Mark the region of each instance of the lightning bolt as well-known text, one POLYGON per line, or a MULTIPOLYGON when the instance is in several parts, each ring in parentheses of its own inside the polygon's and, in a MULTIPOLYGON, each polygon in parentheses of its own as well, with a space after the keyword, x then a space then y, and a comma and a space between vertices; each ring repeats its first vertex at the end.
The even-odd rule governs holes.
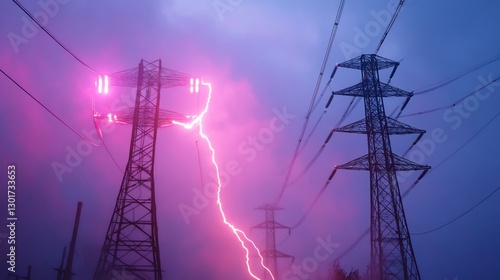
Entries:
POLYGON ((198 132, 201 138, 205 140, 211 152, 211 159, 216 171, 218 188, 217 195, 217 205, 223 221, 234 234, 240 242, 241 246, 245 252, 247 270, 250 276, 255 279, 260 280, 252 271, 249 254, 250 252, 245 241, 249 242, 251 245, 257 252, 259 256, 261 265, 270 275, 273 280, 275 279, 271 271, 264 263, 264 259, 255 243, 241 230, 227 220, 221 200, 221 190, 222 186, 220 176, 219 166, 216 160, 215 154, 215 150, 209 138, 203 129, 203 118, 208 111, 212 95, 212 87, 211 83, 202 81, 201 80, 202 85, 207 86, 209 91, 207 100, 204 108, 202 112, 189 123, 185 123, 173 121, 173 124, 180 125, 187 129, 192 129, 196 125, 198 125, 198 132))

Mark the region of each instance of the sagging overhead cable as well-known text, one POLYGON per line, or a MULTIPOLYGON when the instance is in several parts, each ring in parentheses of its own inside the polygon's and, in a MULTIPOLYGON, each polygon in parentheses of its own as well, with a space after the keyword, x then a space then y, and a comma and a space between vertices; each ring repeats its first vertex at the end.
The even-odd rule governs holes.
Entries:
POLYGON ((486 61, 467 69, 451 77, 436 85, 432 86, 429 88, 424 90, 420 90, 415 92, 415 95, 418 95, 428 93, 438 89, 447 85, 463 77, 472 72, 477 70, 497 61, 500 60, 500 55, 496 55, 495 57, 491 58, 486 61))
POLYGON ((406 117, 430 113, 442 110, 455 107, 458 104, 462 102, 467 99, 467 98, 480 91, 494 83, 500 80, 500 76, 498 76, 498 77, 478 88, 472 92, 461 98, 453 102, 452 104, 435 108, 423 111, 407 114, 399 116, 402 117, 406 117))
POLYGON ((322 99, 328 88, 329 88, 333 78, 338 68, 338 64, 337 63, 333 70, 326 85, 325 85, 323 90, 319 97, 320 98, 317 98, 316 102, 313 107, 312 110, 312 112, 314 112, 322 99))
POLYGON ((345 0, 341 0, 338 9, 335 21, 332 30, 326 51, 320 70, 320 72, 313 92, 310 103, 296 146, 283 184, 276 198, 273 202, 274 205, 278 204, 281 199, 288 184, 289 179, 299 152, 301 145, 309 120, 311 114, 313 110, 319 88, 321 84, 322 79, 329 57, 330 53, 337 31, 343 11, 345 3, 345 0))
POLYGON ((99 72, 84 62, 60 42, 51 32, 46 29, 44 25, 39 22, 34 15, 33 15, 21 4, 17 0, 13 0, 14 3, 35 23, 50 37, 61 47, 69 54, 80 63, 91 71, 97 74, 99 74, 99 72))
MULTIPOLYGON (((356 97, 352 97, 352 98, 348 106, 344 112, 344 113, 337 124, 334 128, 332 128, 325 141, 322 145, 318 151, 300 174, 296 177, 293 180, 290 184, 291 185, 293 184, 302 178, 309 170, 317 160, 321 154, 332 137, 336 129, 340 127, 347 117, 352 111, 354 109, 353 107, 353 103, 355 102, 356 97)), ((361 100, 359 97, 356 101, 358 102, 361 100)))
POLYGON ((67 128, 75 134, 80 138, 91 145, 96 147, 100 145, 98 144, 94 143, 89 139, 84 136, 80 133, 74 128, 66 122, 60 117, 56 114, 50 109, 46 106, 21 85, 9 75, 1 69, 0 68, 0 72, 12 82, 20 89, 31 98, 39 105, 55 118, 67 128))
MULTIPOLYGON (((323 76, 329 57, 337 31, 339 23, 341 18, 345 3, 345 0, 341 0, 338 10, 336 18, 331 34, 326 51, 320 70, 318 77, 312 97, 309 108, 308 113, 306 116, 309 117, 313 110, 314 106, 316 102, 316 98, 323 76)), ((332 75, 333 76, 335 69, 332 75)))
POLYGON ((383 35, 375 51, 375 53, 376 55, 379 51, 384 42, 392 27, 405 1, 406 0, 400 0, 400 1, 395 11, 391 20, 388 25, 386 30, 383 35))
MULTIPOLYGON (((497 55, 493 57, 484 62, 480 63, 477 65, 471 67, 437 84, 431 85, 428 89, 411 92, 415 95, 419 95, 431 92, 443 87, 453 82, 458 80, 466 75, 482 68, 490 64, 499 60, 500 60, 500 55, 497 55)), ((396 118, 397 119, 399 119, 404 108, 401 108, 396 118)), ((392 113, 391 114, 391 118, 395 113, 401 106, 400 107, 396 107, 392 113)))
POLYGON ((306 219, 314 207, 317 203, 319 199, 322 195, 333 178, 337 171, 337 168, 335 167, 330 175, 328 179, 320 190, 316 195, 309 206, 308 207, 306 211, 300 219, 291 227, 292 229, 296 228, 302 224, 306 219))
POLYGON ((307 137, 299 152, 300 155, 304 149, 311 138, 322 119, 325 114, 326 114, 327 110, 331 104, 332 100, 333 102, 334 93, 333 91, 326 105, 324 110, 318 119, 310 132, 307 137))
POLYGON ((485 197, 480 201, 464 212, 455 218, 433 229, 422 232, 414 233, 410 233, 413 235, 422 235, 434 232, 449 225, 454 222, 461 218, 476 208, 488 199, 494 194, 498 191, 500 190, 500 186, 499 186, 492 192, 485 197))

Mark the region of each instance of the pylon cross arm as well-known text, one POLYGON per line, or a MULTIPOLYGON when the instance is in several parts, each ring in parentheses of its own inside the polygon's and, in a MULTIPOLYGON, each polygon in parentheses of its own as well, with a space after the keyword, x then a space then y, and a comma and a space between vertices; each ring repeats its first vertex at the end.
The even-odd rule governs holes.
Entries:
MULTIPOLYGON (((394 158, 394 165, 395 171, 404 171, 419 170, 423 170, 430 169, 430 166, 426 165, 421 165, 414 162, 392 153, 392 157, 394 158)), ((369 155, 367 154, 341 165, 336 166, 337 169, 356 170, 363 170, 368 171, 370 170, 369 159, 369 155)), ((378 168, 384 168, 383 166, 378 168)))
MULTIPOLYGON (((390 135, 414 134, 420 134, 425 133, 425 130, 419 129, 416 128, 389 117, 386 117, 387 128, 390 135)), ((360 134, 366 134, 368 131, 366 125, 366 118, 363 119, 347 125, 334 129, 335 132, 340 132, 360 134)), ((383 133, 380 131, 373 131, 377 133, 383 133)))

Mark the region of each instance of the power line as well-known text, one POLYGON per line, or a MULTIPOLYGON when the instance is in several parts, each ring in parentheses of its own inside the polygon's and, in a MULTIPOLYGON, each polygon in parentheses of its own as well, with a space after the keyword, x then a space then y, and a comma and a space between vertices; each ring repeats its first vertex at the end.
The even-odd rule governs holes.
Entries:
MULTIPOLYGON (((80 138, 91 145, 95 147, 99 147, 100 145, 93 142, 92 141, 81 134, 75 129, 63 120, 58 116, 51 110, 35 97, 23 87, 16 81, 5 72, 1 69, 0 68, 0 72, 3 74, 17 86, 25 93, 30 97, 60 122, 80 138)), ((103 140, 101 138, 101 142, 108 154, 119 170, 123 173, 123 171, 110 151, 103 140)))
POLYGON ((316 162, 335 132, 345 120, 352 112, 353 106, 355 106, 359 103, 355 101, 358 101, 362 99, 356 99, 356 97, 352 97, 352 98, 348 106, 341 117, 336 126, 331 130, 329 134, 320 148, 303 170, 290 184, 290 185, 295 183, 303 177, 310 169, 314 164, 316 162))
MULTIPOLYGON (((299 152, 299 155, 304 150, 312 136, 316 130, 323 117, 327 112, 327 110, 329 107, 333 99, 333 93, 327 102, 323 111, 316 122, 312 129, 309 133, 306 139, 299 152)), ((335 70, 332 74, 321 95, 318 99, 316 104, 315 105, 313 110, 316 108, 322 98, 324 92, 329 88, 331 89, 330 84, 332 80, 335 70)))
MULTIPOLYGON (((309 215, 328 186, 333 178, 337 170, 336 167, 332 172, 328 179, 320 190, 316 195, 310 204, 306 211, 302 216, 290 229, 294 229, 301 225, 306 219, 309 215)), ((279 246, 285 242, 290 236, 292 234, 289 234, 285 239, 281 241, 278 245, 279 246)))
POLYGON ((400 1, 391 20, 388 25, 386 30, 383 35, 375 51, 375 53, 376 55, 379 51, 386 38, 392 27, 403 5, 405 1, 406 0, 400 0, 400 1))
MULTIPOLYGON (((453 82, 458 80, 468 74, 472 72, 482 68, 490 64, 499 60, 500 60, 500 55, 498 55, 488 60, 477 65, 471 67, 439 83, 428 86, 431 87, 427 89, 414 92, 413 91, 414 95, 419 95, 431 92, 438 89, 443 87, 453 82)), ((399 119, 400 116, 401 118, 402 110, 403 112, 405 102, 404 101, 401 105, 397 106, 391 114, 391 118, 396 112, 399 108, 399 112, 395 119, 399 119)))
POLYGON ((100 145, 94 143, 85 137, 63 120, 50 109, 46 106, 29 92, 10 76, 5 72, 1 69, 0 68, 0 72, 1 72, 18 87, 25 93, 41 106, 54 117, 71 131, 83 140, 92 145, 93 146, 98 146, 100 145))
MULTIPOLYGON (((84 66, 94 73, 99 74, 99 72, 87 64, 78 57, 65 46, 47 29, 21 4, 20 4, 18 0, 13 0, 14 3, 29 17, 51 38, 62 48, 71 56, 84 66)), ((110 157, 117 167, 122 173, 124 172, 121 168, 112 154, 105 143, 103 139, 101 139, 102 144, 110 157)), ((97 144, 93 143, 88 139, 87 139, 77 132, 73 128, 69 128, 74 132, 81 138, 94 146, 100 146, 97 144)), ((51 114, 66 125, 67 124, 49 110, 51 114)), ((48 110, 42 103, 35 99, 41 106, 48 110)), ((2 73, 6 74, 2 70, 2 73)))
POLYGON ((292 159, 290 164, 283 184, 278 195, 272 204, 277 205, 282 197, 286 188, 287 188, 289 179, 299 152, 300 147, 309 121, 310 116, 313 110, 316 99, 317 94, 322 80, 324 71, 329 58, 330 53, 336 34, 345 4, 345 0, 341 0, 339 6, 337 13, 336 18, 330 37, 329 41, 323 61, 321 66, 320 71, 312 96, 310 103, 301 131, 298 141, 293 154, 292 159))
POLYGON ((97 74, 99 74, 99 72, 84 62, 66 47, 49 31, 25 8, 22 4, 20 4, 18 0, 13 0, 14 3, 29 17, 49 36, 61 47, 69 54, 79 62, 93 72, 97 74))
POLYGON ((447 79, 436 85, 432 86, 431 87, 427 89, 414 92, 415 95, 418 95, 428 93, 445 86, 461 78, 470 73, 486 66, 490 64, 499 60, 500 60, 500 55, 496 55, 496 56, 486 61, 474 66, 467 69, 459 73, 454 76, 447 79))
POLYGON ((467 214, 480 205, 484 202, 499 190, 500 190, 500 186, 497 188, 480 201, 466 211, 460 215, 446 223, 440 226, 430 230, 422 232, 416 233, 412 233, 412 235, 422 235, 426 234, 431 233, 447 226, 461 218, 467 214))
POLYGON ((402 115, 399 117, 406 117, 430 113, 442 110, 455 107, 455 106, 474 94, 480 91, 499 80, 500 80, 500 76, 491 81, 463 97, 455 101, 450 105, 443 106, 423 111, 402 115))
POLYGON ((488 126, 497 118, 500 116, 500 111, 494 116, 486 123, 470 138, 456 150, 451 154, 444 160, 438 164, 432 169, 434 170, 441 165, 460 151, 468 144, 474 139, 488 126))
POLYGON ((95 107, 95 96, 96 95, 92 94, 92 99, 91 103, 92 111, 92 115, 94 119, 95 129, 103 147, 104 147, 107 153, 110 157, 114 163, 115 165, 121 173, 124 173, 124 171, 120 166, 106 144, 103 137, 101 127, 100 129, 100 124, 98 125, 97 123, 95 107))
POLYGON ((316 204, 319 199, 322 195, 330 183, 336 172, 336 169, 334 169, 326 182, 320 190, 316 195, 304 214, 298 221, 298 222, 294 224, 291 228, 295 228, 299 226, 303 223, 310 213, 316 204))
MULTIPOLYGON (((335 21, 329 41, 324 59, 321 67, 320 72, 315 88, 313 96, 314 100, 320 85, 323 74, 325 70, 328 59, 337 31, 343 11, 345 3, 345 0, 341 0, 338 8, 335 21)), ((318 105, 323 96, 330 84, 332 79, 335 71, 331 75, 329 80, 325 86, 320 96, 312 107, 309 108, 309 114, 313 112, 318 105)), ((312 100, 311 105, 315 102, 312 100)))
MULTIPOLYGON (((352 105, 356 106, 361 99, 356 99, 356 97, 353 97, 350 102, 343 115, 337 124, 335 128, 331 130, 324 143, 316 154, 306 167, 290 184, 292 184, 296 182, 305 175, 319 157, 336 130, 345 120, 353 110, 352 105)), ((327 181, 316 195, 304 214, 302 216, 291 228, 295 228, 301 225, 306 219, 317 203, 336 173, 337 169, 335 168, 332 172, 327 181)), ((281 245, 288 237, 279 244, 281 245)), ((331 102, 331 98, 327 105, 331 102)))
POLYGON ((115 158, 110 151, 107 146, 103 139, 101 139, 103 147, 104 147, 108 154, 109 155, 116 166, 121 172, 122 173, 124 173, 124 171, 119 165, 115 158))

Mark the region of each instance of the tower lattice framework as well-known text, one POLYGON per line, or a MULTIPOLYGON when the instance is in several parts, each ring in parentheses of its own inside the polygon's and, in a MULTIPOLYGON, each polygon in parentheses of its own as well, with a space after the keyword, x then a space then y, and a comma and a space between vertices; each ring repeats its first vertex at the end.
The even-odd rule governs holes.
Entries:
POLYGON ((137 68, 115 73, 109 76, 109 82, 111 86, 132 87, 137 88, 134 108, 129 108, 103 115, 95 114, 95 118, 122 124, 132 124, 132 133, 128 160, 112 216, 108 228, 94 277, 95 280, 124 279, 131 276, 135 279, 162 279, 162 273, 158 237, 154 174, 155 150, 158 128, 171 125, 173 120, 185 121, 186 117, 181 114, 160 109, 160 90, 163 88, 189 85, 189 78, 186 74, 163 68, 160 60, 149 62, 142 60, 137 68))
POLYGON ((411 241, 402 201, 396 171, 427 170, 431 168, 426 165, 420 165, 393 153, 391 148, 390 135, 413 134, 418 134, 422 135, 425 131, 413 127, 386 116, 383 98, 388 97, 406 97, 405 106, 413 94, 379 81, 379 70, 393 67, 392 77, 399 63, 373 54, 365 54, 339 64, 338 67, 350 68, 361 70, 361 82, 355 85, 333 93, 335 95, 344 95, 364 98, 365 115, 364 119, 336 129, 336 131, 350 133, 367 134, 368 154, 336 167, 337 169, 360 170, 366 170, 370 172, 370 217, 371 253, 370 280, 409 280, 420 279, 420 276, 411 241))

